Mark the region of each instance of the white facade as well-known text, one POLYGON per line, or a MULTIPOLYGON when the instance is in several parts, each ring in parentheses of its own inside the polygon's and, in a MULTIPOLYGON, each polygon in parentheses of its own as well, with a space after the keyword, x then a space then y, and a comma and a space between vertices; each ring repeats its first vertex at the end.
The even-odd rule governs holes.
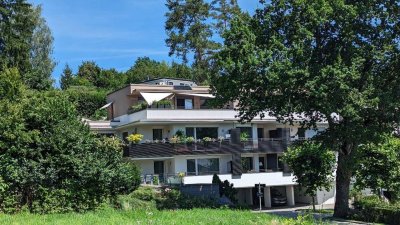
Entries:
MULTIPOLYGON (((197 87, 184 81, 174 80, 173 86, 180 82, 185 86, 193 86, 193 91, 175 91, 170 87, 163 85, 133 85, 112 93, 106 98, 111 101, 108 106, 112 115, 114 111, 118 116, 114 117, 108 124, 99 124, 93 123, 92 129, 101 132, 100 125, 107 127, 107 131, 111 130, 114 134, 123 138, 130 134, 138 133, 143 135, 142 145, 136 145, 137 155, 135 151, 129 156, 140 168, 145 183, 146 177, 159 176, 164 183, 175 181, 178 174, 186 174, 181 182, 185 185, 190 184, 211 184, 213 174, 217 174, 222 181, 227 180, 237 189, 239 202, 254 205, 257 200, 254 193, 256 185, 263 184, 262 190, 264 195, 263 205, 270 208, 274 203, 274 194, 277 190, 287 197, 287 205, 294 205, 298 194, 296 190, 297 185, 292 174, 283 172, 283 167, 279 159, 286 145, 287 141, 312 137, 319 131, 326 129, 327 124, 319 124, 318 130, 308 130, 300 132, 298 125, 291 126, 278 123, 275 118, 267 115, 262 120, 258 115, 250 123, 242 124, 238 122, 237 113, 230 105, 224 109, 212 109, 202 108, 205 99, 209 94, 206 87, 197 87), (193 149, 187 146, 183 148, 184 153, 171 147, 169 141, 179 132, 183 132, 187 136, 191 136, 195 139, 201 139, 207 136, 207 132, 213 135, 214 140, 222 138, 226 142, 230 143, 230 136, 233 129, 238 129, 249 134, 249 142, 244 143, 240 152, 242 172, 239 176, 233 172, 233 153, 221 148, 209 150, 199 142, 193 149), (174 105, 168 108, 148 108, 132 113, 120 113, 129 108, 122 104, 138 104, 142 102, 140 93, 172 92, 167 99, 174 105), (145 151, 143 146, 151 142, 163 142, 158 145, 148 145, 145 151), (190 102, 191 106, 187 107, 186 102, 190 102), (178 109, 182 106, 186 109, 178 109)), ((147 84, 162 82, 154 80, 147 84)), ((299 197, 304 202, 308 199, 299 197)))

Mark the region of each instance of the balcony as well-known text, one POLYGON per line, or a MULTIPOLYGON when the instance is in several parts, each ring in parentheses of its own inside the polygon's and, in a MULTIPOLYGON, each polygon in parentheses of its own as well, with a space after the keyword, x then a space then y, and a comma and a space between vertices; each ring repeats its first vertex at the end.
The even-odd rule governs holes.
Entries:
MULTIPOLYGON (((242 188, 253 187, 257 184, 262 183, 260 184, 265 184, 269 186, 276 186, 293 185, 297 184, 294 181, 294 175, 282 172, 261 172, 259 173, 245 173, 240 176, 240 180, 231 175, 233 174, 219 174, 219 177, 222 181, 227 180, 232 183, 235 188, 242 188)), ((184 184, 211 184, 213 175, 201 175, 197 176, 186 176, 182 179, 184 184)))
POLYGON ((190 155, 213 154, 230 154, 253 153, 281 153, 286 149, 286 145, 283 141, 269 140, 266 139, 261 141, 249 139, 245 140, 238 144, 231 143, 229 139, 221 140, 212 139, 212 141, 206 142, 198 140, 193 143, 172 143, 164 141, 149 141, 146 143, 136 144, 132 144, 126 147, 124 151, 124 156, 135 158, 148 158, 171 157, 178 155, 190 155))

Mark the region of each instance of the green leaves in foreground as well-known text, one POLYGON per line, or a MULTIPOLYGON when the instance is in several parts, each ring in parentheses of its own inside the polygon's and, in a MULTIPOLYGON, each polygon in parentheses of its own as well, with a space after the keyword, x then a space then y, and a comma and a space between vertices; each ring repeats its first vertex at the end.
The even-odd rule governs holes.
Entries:
POLYGON ((305 193, 311 196, 315 196, 316 191, 324 188, 328 190, 330 189, 334 180, 334 175, 333 177, 335 161, 335 156, 334 152, 328 149, 324 148, 321 144, 314 141, 303 141, 305 142, 300 142, 293 146, 288 149, 284 154, 283 159, 293 171, 296 181, 300 186, 305 188, 305 193))
POLYGON ((65 95, 57 91, 39 93, 35 92, 22 92, 23 86, 13 72, 7 72, 0 73, 0 84, 5 84, 0 87, 0 116, 0 212, 17 212, 23 209, 38 213, 52 212, 82 211, 96 208, 102 203, 119 194, 129 193, 137 187, 140 179, 138 169, 133 165, 122 161, 122 150, 119 140, 107 138, 100 138, 90 132, 89 128, 80 120, 74 106, 65 95), (10 95, 20 96, 15 101, 10 95))

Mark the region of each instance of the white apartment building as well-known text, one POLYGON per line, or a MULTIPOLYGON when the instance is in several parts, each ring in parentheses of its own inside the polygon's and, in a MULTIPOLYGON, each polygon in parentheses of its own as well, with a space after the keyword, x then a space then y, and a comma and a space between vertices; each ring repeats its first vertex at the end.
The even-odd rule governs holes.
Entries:
MULTIPOLYGON (((274 117, 255 118, 249 123, 242 124, 238 122, 237 113, 234 109, 235 103, 228 104, 221 108, 211 108, 208 103, 213 97, 209 92, 209 86, 198 86, 192 82, 185 80, 163 78, 126 86, 109 94, 107 98, 107 104, 103 108, 108 109, 109 121, 87 121, 92 130, 101 133, 111 133, 125 139, 129 134, 142 134, 144 137, 140 144, 131 145, 125 152, 125 156, 132 160, 140 167, 142 172, 143 182, 152 182, 155 176, 162 182, 167 184, 179 181, 185 185, 190 184, 211 184, 213 175, 217 173, 222 181, 227 180, 238 190, 238 199, 241 204, 259 205, 256 185, 263 184, 262 205, 267 208, 278 204, 277 199, 285 198, 284 204, 292 206, 298 203, 310 203, 310 196, 304 196, 302 191, 298 188, 293 176, 279 158, 292 140, 310 138, 319 131, 299 129, 299 126, 291 126, 278 123, 274 117), (174 136, 179 135, 191 137, 196 141, 176 143, 174 136), (178 179, 177 174, 184 175, 183 179, 178 179)), ((334 196, 334 191, 317 193, 317 202, 321 203, 334 196)), ((319 124, 318 130, 326 129, 327 124, 319 124)))

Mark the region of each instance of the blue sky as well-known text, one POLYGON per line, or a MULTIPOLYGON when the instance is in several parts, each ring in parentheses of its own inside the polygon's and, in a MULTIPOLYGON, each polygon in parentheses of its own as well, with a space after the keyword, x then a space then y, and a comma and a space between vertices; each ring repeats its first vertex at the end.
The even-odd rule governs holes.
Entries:
MULTIPOLYGON (((54 38, 54 51, 53 56, 57 64, 53 74, 57 87, 60 74, 67 62, 76 73, 78 65, 83 61, 90 60, 95 61, 98 65, 104 68, 115 68, 120 71, 126 71, 134 62, 138 57, 147 56, 153 59, 171 62, 175 59, 168 56, 168 49, 165 44, 166 33, 164 29, 165 15, 167 10, 165 6, 165 0, 115 0, 113 1, 99 0, 27 0, 35 5, 42 5, 43 15, 52 31, 54 38)), ((255 8, 259 5, 258 0, 238 0, 239 4, 245 11, 254 12, 255 8)))

